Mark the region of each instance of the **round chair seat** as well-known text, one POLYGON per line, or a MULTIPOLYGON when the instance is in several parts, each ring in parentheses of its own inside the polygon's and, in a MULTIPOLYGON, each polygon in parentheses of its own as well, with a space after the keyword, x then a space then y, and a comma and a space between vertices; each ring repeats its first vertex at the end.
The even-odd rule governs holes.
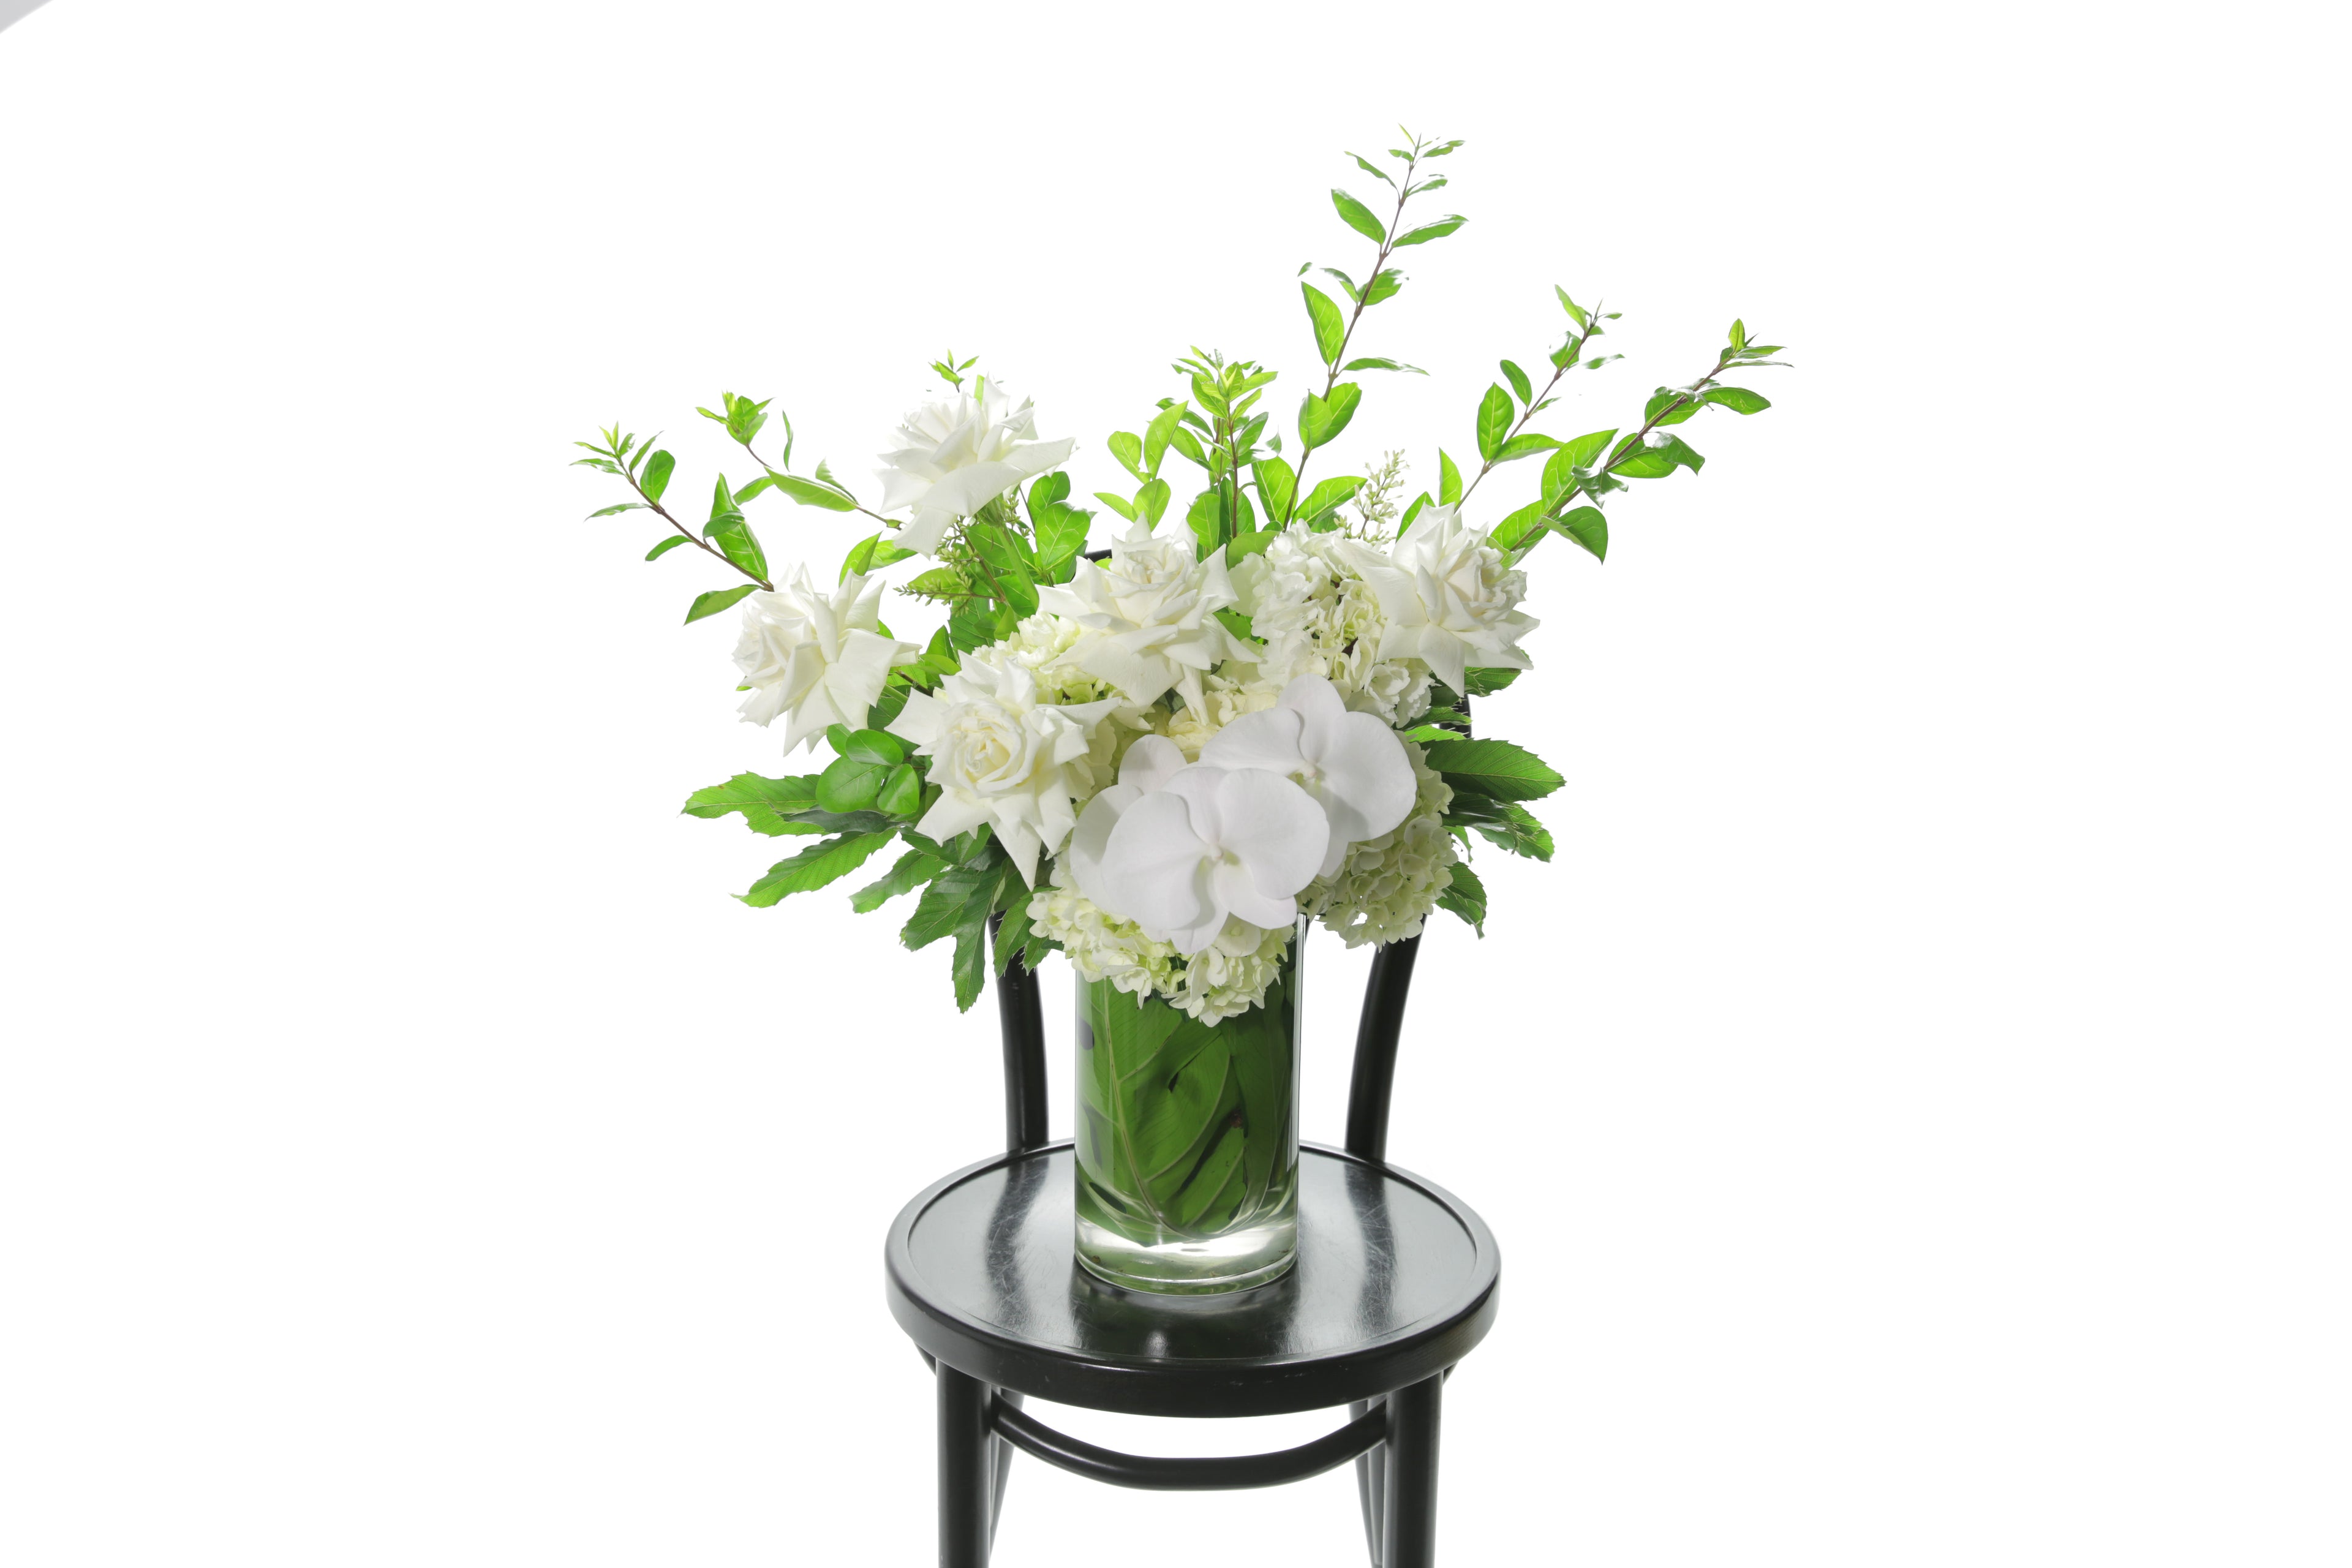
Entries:
POLYGON ((1497 1310, 1499 1256, 1489 1230, 1469 1207, 1420 1177, 1319 1145, 1301 1145, 1299 1260, 1290 1274, 1269 1285, 1223 1296, 1153 1296, 1105 1285, 1075 1262, 1074 1159, 1067 1142, 982 1162, 940 1181, 908 1204, 892 1226, 887 1247, 887 1296, 893 1317, 929 1355, 982 1383, 1057 1403, 1161 1416, 1253 1415, 1304 1411, 1374 1399, 1448 1368, 1483 1340, 1497 1310))

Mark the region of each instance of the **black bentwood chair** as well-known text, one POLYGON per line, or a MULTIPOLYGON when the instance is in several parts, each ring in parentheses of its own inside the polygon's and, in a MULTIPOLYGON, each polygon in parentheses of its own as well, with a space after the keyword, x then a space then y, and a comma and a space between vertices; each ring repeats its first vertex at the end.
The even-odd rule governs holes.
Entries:
POLYGON ((889 1309, 935 1370, 938 1415, 938 1516, 941 1568, 986 1568, 1014 1447, 1051 1465, 1115 1485, 1165 1490, 1243 1489, 1297 1481, 1354 1460, 1373 1568, 1429 1568, 1433 1562, 1441 1394, 1446 1374, 1486 1336, 1497 1310, 1498 1250, 1479 1216, 1442 1190, 1384 1162, 1396 1050, 1418 945, 1416 937, 1377 950, 1360 1014, 1345 1150, 1302 1144, 1298 1264, 1280 1281, 1226 1296, 1144 1296, 1103 1284, 1075 1263, 1072 1145, 1046 1142, 1047 1080, 1036 979, 1015 960, 997 985, 1005 1071, 1007 1152, 943 1178, 908 1205, 892 1226, 886 1252, 889 1309), (1024 1412, 1024 1396, 1135 1415, 1233 1418, 1347 1405, 1349 1420, 1327 1436, 1286 1451, 1230 1458, 1146 1458, 1103 1449, 1053 1430, 1024 1412))

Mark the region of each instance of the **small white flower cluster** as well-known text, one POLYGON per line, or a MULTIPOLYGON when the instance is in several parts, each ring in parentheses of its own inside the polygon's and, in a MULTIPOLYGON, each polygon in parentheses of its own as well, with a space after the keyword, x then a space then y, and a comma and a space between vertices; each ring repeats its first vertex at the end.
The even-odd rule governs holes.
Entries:
POLYGON ((1386 943, 1416 935, 1450 880, 1452 868, 1459 859, 1456 842, 1441 820, 1454 794, 1440 774, 1427 765, 1422 749, 1408 742, 1405 749, 1416 777, 1417 790, 1413 812, 1392 832, 1353 846, 1339 872, 1325 882, 1311 911, 1350 949, 1368 943, 1386 943))
POLYGON ((1139 925, 1109 914, 1070 885, 1067 866, 1057 863, 1052 880, 1033 899, 1029 916, 1037 930, 1060 943, 1080 980, 1108 984, 1125 994, 1161 998, 1203 1023, 1213 1024, 1261 1006, 1287 952, 1293 928, 1259 928, 1234 917, 1205 949, 1187 959, 1172 944, 1152 939, 1139 925))
POLYGON ((1266 645, 1257 656, 1258 676, 1276 690, 1297 675, 1318 675, 1332 681, 1352 710, 1371 712, 1393 727, 1408 726, 1428 709, 1431 679, 1426 665, 1381 657, 1387 626, 1379 596, 1350 555, 1350 542, 1338 532, 1318 533, 1295 525, 1274 539, 1263 552, 1246 559, 1233 574, 1254 634, 1266 645))

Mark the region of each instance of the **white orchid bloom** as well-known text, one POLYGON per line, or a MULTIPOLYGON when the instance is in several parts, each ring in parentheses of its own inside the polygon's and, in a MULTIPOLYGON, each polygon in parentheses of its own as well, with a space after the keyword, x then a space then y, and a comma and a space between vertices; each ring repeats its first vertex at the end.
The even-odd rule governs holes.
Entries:
POLYGON ((1329 825, 1329 841, 1318 874, 1326 877, 1338 870, 1351 845, 1391 832, 1412 813, 1416 796, 1416 777, 1403 744, 1392 729, 1370 713, 1350 711, 1332 681, 1318 676, 1302 676, 1288 683, 1276 707, 1238 717, 1208 741, 1200 752, 1202 764, 1228 769, 1261 769, 1291 777, 1323 808, 1329 825))
POLYGON ((1080 816, 1065 858, 1080 891, 1098 904, 1094 893, 1099 887, 1099 866, 1111 832, 1127 808, 1147 795, 1155 792, 1190 763, 1183 752, 1171 739, 1148 733, 1133 742, 1121 763, 1118 782, 1101 790, 1090 800, 1080 816))
POLYGON ((1454 691, 1463 691, 1465 667, 1529 668, 1532 661, 1517 646, 1517 639, 1540 623, 1515 609, 1525 592, 1525 574, 1507 568, 1501 552, 1490 544, 1486 531, 1463 526, 1454 505, 1424 508, 1410 531, 1386 554, 1360 543, 1349 546, 1349 559, 1377 595, 1385 625, 1378 655, 1382 659, 1418 658, 1454 691))
POLYGON ((1221 552, 1196 563, 1192 535, 1178 522, 1156 534, 1139 519, 1125 535, 1114 541, 1107 564, 1080 560, 1069 584, 1039 586, 1040 608, 1074 621, 1086 630, 1063 658, 1117 688, 1136 704, 1149 704, 1173 688, 1194 710, 1202 706, 1201 674, 1225 659, 1248 659, 1251 651, 1228 631, 1214 613, 1238 601, 1221 552))
POLYGON ((1076 823, 1072 796, 1092 786, 1087 759, 1096 728, 1123 703, 1115 699, 1072 706, 1041 703, 1034 672, 1008 659, 967 657, 959 671, 942 680, 938 696, 914 691, 887 731, 916 742, 919 752, 932 759, 928 777, 942 793, 917 826, 919 832, 940 842, 985 822, 1027 882, 1034 887, 1038 857, 1059 849, 1076 823))
POLYGON ((959 518, 969 517, 1003 491, 1068 459, 1076 439, 1034 442, 1033 405, 1026 399, 1018 406, 982 378, 973 393, 929 403, 907 416, 896 432, 897 448, 882 456, 883 512, 912 506, 914 514, 895 536, 898 545, 928 555, 936 552, 949 526, 959 518))
MULTIPOLYGON (((1230 917, 1272 931, 1297 918, 1297 894, 1316 878, 1330 833, 1322 810, 1298 785, 1276 773, 1256 769, 1228 770, 1194 763, 1176 771, 1119 811, 1091 871, 1089 899, 1191 959, 1217 941, 1230 917)), ((1154 775, 1165 760, 1156 754, 1145 766, 1154 775)))
POLYGON ((920 648, 879 634, 877 616, 881 582, 850 574, 829 595, 814 589, 803 566, 782 591, 753 593, 743 601, 743 632, 733 656, 750 692, 740 710, 744 721, 767 726, 780 714, 790 714, 784 752, 814 742, 833 722, 861 729, 885 686, 891 667, 919 659, 920 648))

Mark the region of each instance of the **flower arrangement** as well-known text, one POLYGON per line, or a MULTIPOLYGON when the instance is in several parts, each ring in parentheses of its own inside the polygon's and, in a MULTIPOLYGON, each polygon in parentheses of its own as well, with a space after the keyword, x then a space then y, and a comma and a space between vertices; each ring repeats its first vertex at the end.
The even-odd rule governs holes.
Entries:
POLYGON ((1738 322, 1705 375, 1651 394, 1637 426, 1561 438, 1529 428, 1573 375, 1619 359, 1594 347, 1617 316, 1556 291, 1567 322, 1542 384, 1509 359, 1476 405, 1470 467, 1440 449, 1435 487, 1402 502, 1404 458, 1390 452, 1362 474, 1307 479, 1317 457, 1349 429, 1368 373, 1422 374, 1410 364, 1353 352, 1369 313, 1406 286, 1397 253, 1454 234, 1461 216, 1407 223, 1408 205, 1448 182, 1430 166, 1464 144, 1408 136, 1385 164, 1348 153, 1393 200, 1389 218, 1335 189, 1337 216, 1376 249, 1363 279, 1324 267, 1348 308, 1312 280, 1299 285, 1324 382, 1304 393, 1291 432, 1271 428, 1274 369, 1199 350, 1174 363, 1179 392, 1104 444, 1123 477, 1094 496, 1115 518, 1105 551, 1087 552, 1097 514, 1072 503, 1074 438, 1040 439, 1032 405, 952 353, 931 365, 948 391, 905 417, 888 443, 872 510, 823 464, 795 474, 789 418, 772 464, 757 450, 772 405, 729 394, 701 415, 722 425, 760 474, 739 489, 719 476, 708 521, 694 529, 667 508, 674 456, 614 426, 578 461, 622 479, 631 497, 593 515, 646 510, 669 528, 646 559, 691 545, 743 580, 694 599, 688 623, 740 605, 742 718, 784 728, 783 751, 829 750, 821 771, 780 778, 746 773, 688 797, 692 816, 739 816, 759 834, 812 838, 740 896, 760 907, 844 879, 895 844, 897 858, 850 898, 857 912, 917 894, 900 937, 909 949, 950 942, 957 1005, 970 1007, 989 970, 1064 951, 1079 974, 1214 1024, 1263 1005, 1301 919, 1316 920, 1350 946, 1409 937, 1439 908, 1483 931, 1487 896, 1465 857, 1473 843, 1548 860, 1553 841, 1528 805, 1561 785, 1561 775, 1524 748, 1475 731, 1470 707, 1529 669, 1524 563, 1552 535, 1605 559, 1612 495, 1705 462, 1675 428, 1711 407, 1751 416, 1769 404, 1724 377, 1779 362, 1738 322), (873 520, 828 588, 799 566, 779 584, 743 509, 770 489, 797 504, 873 520), (884 571, 916 561, 897 593, 944 615, 926 642, 903 639, 883 621, 884 571), (1537 476, 1533 497, 1483 526, 1471 521, 1474 496, 1504 469, 1537 476))

